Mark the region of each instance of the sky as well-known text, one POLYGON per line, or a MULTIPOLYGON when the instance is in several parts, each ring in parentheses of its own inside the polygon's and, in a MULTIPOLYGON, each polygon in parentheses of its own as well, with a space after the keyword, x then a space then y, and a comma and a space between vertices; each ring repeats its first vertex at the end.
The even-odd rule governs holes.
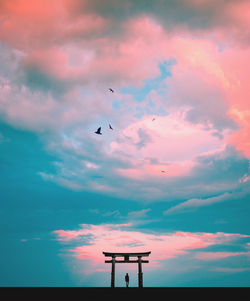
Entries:
MULTIPOLYGON (((241 287, 250 285, 250 221, 250 90, 249 86, 250 68, 250 0, 137 0, 32 0, 0 0, 0 226, 1 236, 0 259, 0 286, 35 286, 110 287, 110 264, 104 263, 105 258, 102 252, 151 252, 148 263, 142 264, 144 287, 205 287, 225 286, 241 287), (100 126, 102 135, 94 134, 100 126)), ((130 276, 130 286, 138 286, 137 264, 116 264, 116 286, 125 287, 124 275, 128 272, 130 276)))

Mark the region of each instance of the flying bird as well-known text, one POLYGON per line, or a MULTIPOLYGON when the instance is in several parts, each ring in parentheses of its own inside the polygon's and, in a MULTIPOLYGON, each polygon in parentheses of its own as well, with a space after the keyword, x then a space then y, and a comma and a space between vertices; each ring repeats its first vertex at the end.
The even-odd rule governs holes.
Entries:
POLYGON ((110 88, 109 87, 109 91, 113 93, 114 93, 114 90, 110 88))
POLYGON ((156 119, 154 118, 151 120, 154 121, 156 119))
POLYGON ((102 135, 101 131, 101 127, 99 127, 95 133, 101 135, 102 135))
POLYGON ((114 129, 112 127, 109 123, 109 127, 112 131, 114 129))
POLYGON ((165 171, 163 170, 160 172, 165 173, 165 171))

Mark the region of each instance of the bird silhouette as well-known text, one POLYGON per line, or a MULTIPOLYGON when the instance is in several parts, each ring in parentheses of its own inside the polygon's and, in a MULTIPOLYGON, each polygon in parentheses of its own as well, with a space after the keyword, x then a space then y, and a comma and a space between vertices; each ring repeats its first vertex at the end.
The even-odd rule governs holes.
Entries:
POLYGON ((112 127, 109 123, 109 127, 112 131, 114 129, 112 127))
POLYGON ((154 118, 151 120, 154 121, 156 119, 154 118))
POLYGON ((110 88, 109 87, 109 91, 113 93, 114 93, 114 90, 110 88))
POLYGON ((101 131, 101 127, 99 127, 95 133, 101 135, 102 135, 101 131))
POLYGON ((160 172, 165 173, 165 171, 163 170, 160 172))

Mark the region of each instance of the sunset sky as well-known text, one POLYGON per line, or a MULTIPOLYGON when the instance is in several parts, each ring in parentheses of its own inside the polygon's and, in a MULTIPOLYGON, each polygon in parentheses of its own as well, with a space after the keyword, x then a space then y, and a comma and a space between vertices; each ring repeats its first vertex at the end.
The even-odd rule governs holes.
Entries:
MULTIPOLYGON (((110 286, 110 264, 105 264, 102 252, 151 252, 148 263, 143 264, 144 286, 250 286, 250 83, 250 0, 31 0, 0 0, 0 229, 1 233, 0 262, 0 286, 88 286, 95 287, 110 286), (94 134, 99 126, 103 135, 94 134)), ((131 286, 137 286, 137 264, 121 264, 116 266, 116 286, 125 286, 124 275, 129 272, 131 286)))

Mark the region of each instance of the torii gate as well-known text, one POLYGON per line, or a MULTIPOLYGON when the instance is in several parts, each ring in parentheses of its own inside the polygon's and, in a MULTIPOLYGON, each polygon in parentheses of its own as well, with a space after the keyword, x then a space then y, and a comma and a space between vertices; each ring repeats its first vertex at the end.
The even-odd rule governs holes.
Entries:
POLYGON ((147 256, 152 252, 150 250, 149 252, 137 253, 118 253, 104 252, 102 253, 106 256, 104 257, 112 257, 112 260, 105 260, 105 263, 112 263, 111 278, 111 287, 114 288, 115 286, 115 263, 138 263, 138 285, 139 287, 143 287, 143 282, 142 263, 146 263, 150 262, 147 260, 143 260, 140 258, 147 256), (124 257, 124 260, 118 260, 114 259, 117 257, 124 257), (137 257, 137 260, 130 260, 129 257, 137 257))

